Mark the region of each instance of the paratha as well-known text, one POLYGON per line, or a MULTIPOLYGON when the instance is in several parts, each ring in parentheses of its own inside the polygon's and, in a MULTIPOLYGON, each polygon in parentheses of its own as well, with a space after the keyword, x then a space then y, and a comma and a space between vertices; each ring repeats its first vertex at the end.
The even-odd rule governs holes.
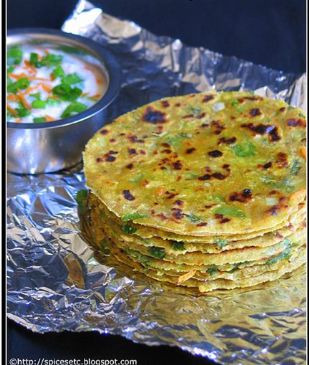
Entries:
POLYGON ((300 110, 289 106, 283 101, 264 98, 244 92, 224 92, 220 93, 194 94, 159 100, 121 116, 98 132, 88 143, 84 154, 85 172, 88 185, 113 214, 121 218, 126 217, 139 224, 183 235, 194 235, 198 236, 243 234, 273 228, 285 222, 305 196, 305 118, 300 110))
POLYGON ((115 257, 117 257, 119 261, 131 267, 134 271, 141 272, 147 276, 161 282, 163 282, 190 288, 197 288, 201 293, 221 289, 228 289, 243 288, 253 286, 270 281, 276 280, 286 274, 295 270, 304 264, 306 260, 304 253, 304 250, 298 252, 297 256, 290 260, 287 260, 289 264, 282 265, 282 263, 278 265, 278 267, 273 270, 269 265, 263 273, 249 277, 236 278, 233 280, 220 278, 216 279, 212 278, 201 280, 194 278, 195 272, 191 270, 189 277, 183 281, 179 280, 183 275, 178 277, 163 274, 157 271, 146 268, 132 260, 129 257, 119 250, 113 247, 113 253, 115 257))
POLYGON ((244 261, 256 261, 279 254, 286 249, 287 244, 291 242, 296 245, 302 245, 305 240, 305 230, 301 230, 292 234, 287 240, 287 238, 269 247, 249 247, 241 249, 237 249, 229 250, 218 253, 206 254, 199 252, 192 252, 181 255, 168 254, 163 248, 152 246, 147 247, 145 246, 126 242, 120 239, 110 230, 105 225, 105 231, 106 235, 113 243, 113 245, 123 249, 133 249, 144 255, 158 258, 162 261, 172 262, 177 264, 196 265, 221 265, 238 263, 244 261))
POLYGON ((300 209, 283 228, 248 239, 243 238, 239 240, 230 237, 218 237, 214 238, 208 242, 193 242, 186 239, 176 241, 154 236, 143 236, 141 232, 137 226, 130 223, 130 227, 136 229, 133 233, 125 228, 127 223, 115 219, 111 213, 104 206, 99 203, 94 195, 90 194, 88 203, 91 208, 91 219, 95 227, 100 230, 104 226, 108 225, 113 232, 121 239, 128 242, 135 242, 147 246, 154 246, 161 247, 175 254, 184 254, 188 252, 200 251, 206 253, 216 253, 227 250, 246 247, 264 247, 272 245, 282 240, 298 229, 305 227, 305 208, 300 209))
POLYGON ((133 270, 161 282, 206 292, 218 289, 244 288, 277 279, 301 266, 305 261, 306 239, 306 121, 302 111, 281 101, 261 97, 248 92, 211 92, 166 98, 148 104, 121 116, 97 132, 87 145, 83 155, 86 180, 91 192, 88 196, 89 220, 94 243, 99 251, 104 251, 107 245, 112 255, 119 261, 133 270))

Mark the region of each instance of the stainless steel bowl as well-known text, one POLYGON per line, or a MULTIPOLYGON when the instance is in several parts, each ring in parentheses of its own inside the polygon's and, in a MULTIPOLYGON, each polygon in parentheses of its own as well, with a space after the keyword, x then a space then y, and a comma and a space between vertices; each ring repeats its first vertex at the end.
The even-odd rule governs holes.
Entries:
POLYGON ((99 101, 87 110, 74 116, 57 121, 39 124, 27 123, 17 123, 7 122, 7 165, 8 171, 21 174, 34 174, 58 171, 73 166, 81 160, 81 154, 87 142, 106 120, 106 110, 111 102, 116 98, 120 88, 120 68, 114 57, 105 49, 89 39, 55 30, 36 28, 22 28, 8 31, 7 45, 25 44, 41 42, 56 45, 72 46, 78 48, 96 58, 100 63, 100 67, 108 85, 105 93, 99 101))

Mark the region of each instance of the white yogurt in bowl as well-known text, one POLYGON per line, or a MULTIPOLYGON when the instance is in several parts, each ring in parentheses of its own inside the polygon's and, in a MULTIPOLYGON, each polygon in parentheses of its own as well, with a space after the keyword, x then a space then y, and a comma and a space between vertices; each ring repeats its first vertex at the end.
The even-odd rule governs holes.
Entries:
POLYGON ((32 174, 49 173, 72 167, 81 162, 82 152, 87 142, 103 125, 109 121, 115 110, 112 105, 117 97, 121 88, 121 68, 117 60, 109 50, 88 38, 52 29, 36 28, 10 29, 7 34, 7 129, 7 168, 9 172, 20 174, 32 174))
POLYGON ((54 47, 52 44, 31 44, 15 45, 8 48, 7 55, 7 121, 15 123, 42 123, 55 121, 67 118, 86 110, 96 103, 104 94, 107 88, 107 83, 104 75, 101 71, 97 60, 89 54, 85 54, 79 49, 70 46, 54 47))

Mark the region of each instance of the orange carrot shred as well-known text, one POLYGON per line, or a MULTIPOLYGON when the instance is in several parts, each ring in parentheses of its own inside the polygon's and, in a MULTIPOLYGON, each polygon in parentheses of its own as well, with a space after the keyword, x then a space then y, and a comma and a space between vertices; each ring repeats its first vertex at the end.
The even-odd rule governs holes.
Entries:
POLYGON ((306 161, 306 147, 304 146, 300 148, 299 152, 300 156, 304 158, 306 161))
POLYGON ((163 187, 158 187, 156 190, 156 194, 158 194, 160 196, 164 194, 165 190, 163 187))
POLYGON ((14 109, 8 104, 7 103, 7 108, 10 113, 14 116, 17 116, 17 112, 14 110, 16 109, 14 109))
POLYGON ((16 95, 12 94, 8 94, 7 97, 8 100, 12 101, 16 101, 17 99, 16 95))
POLYGON ((45 115, 45 118, 47 122, 50 122, 56 120, 54 118, 48 115, 45 115))
POLYGON ((31 109, 31 106, 27 101, 24 94, 22 93, 18 93, 17 96, 22 104, 26 109, 31 109))
POLYGON ((47 93, 51 92, 51 88, 52 89, 49 85, 45 84, 42 83, 41 85, 44 91, 49 92, 47 93))
POLYGON ((37 72, 36 68, 27 60, 24 61, 25 66, 28 70, 29 71, 34 74, 38 73, 37 72))
POLYGON ((40 81, 45 81, 49 82, 51 80, 49 78, 37 77, 34 79, 40 81))
POLYGON ((28 77, 26 78, 30 77, 24 73, 19 74, 15 74, 11 73, 10 76, 12 78, 17 80, 21 78, 28 77))
POLYGON ((92 96, 91 97, 92 99, 97 100, 101 97, 101 94, 98 93, 92 96))

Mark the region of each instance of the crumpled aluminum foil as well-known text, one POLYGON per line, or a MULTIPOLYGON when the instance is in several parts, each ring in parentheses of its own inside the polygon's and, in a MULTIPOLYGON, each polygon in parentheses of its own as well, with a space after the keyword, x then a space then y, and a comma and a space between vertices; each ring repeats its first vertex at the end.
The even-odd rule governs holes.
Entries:
MULTIPOLYGON (((303 364, 305 360, 305 313, 306 303, 305 270, 301 269, 286 278, 271 284, 245 291, 230 291, 197 297, 165 289, 157 283, 136 279, 97 259, 93 251, 81 234, 75 198, 76 192, 86 186, 81 165, 65 172, 35 176, 8 175, 7 228, 7 295, 8 317, 35 332, 65 331, 93 331, 121 335, 136 342, 152 345, 169 344, 224 364, 303 364)), ((259 94, 283 99, 306 110, 306 76, 289 75, 231 57, 226 57, 208 50, 184 46, 180 41, 165 37, 157 37, 129 21, 123 21, 108 15, 88 2, 81 0, 72 15, 63 26, 64 31, 91 37, 114 53, 122 65, 123 73, 123 82, 120 96, 110 109, 110 118, 160 97, 210 89, 225 90, 249 89, 259 94)))

